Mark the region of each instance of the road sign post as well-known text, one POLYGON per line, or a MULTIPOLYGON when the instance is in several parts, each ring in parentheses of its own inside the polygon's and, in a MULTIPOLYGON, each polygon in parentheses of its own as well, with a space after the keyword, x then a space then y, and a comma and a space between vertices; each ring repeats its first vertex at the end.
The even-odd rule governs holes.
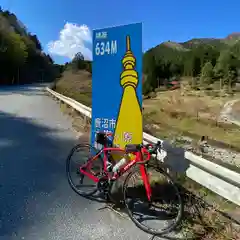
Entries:
POLYGON ((95 146, 95 136, 97 131, 112 132, 114 135, 113 144, 123 147, 128 143, 142 143, 142 134, 143 130, 142 123, 142 23, 126 25, 101 29, 93 31, 93 54, 92 77, 92 110, 91 143, 95 146))

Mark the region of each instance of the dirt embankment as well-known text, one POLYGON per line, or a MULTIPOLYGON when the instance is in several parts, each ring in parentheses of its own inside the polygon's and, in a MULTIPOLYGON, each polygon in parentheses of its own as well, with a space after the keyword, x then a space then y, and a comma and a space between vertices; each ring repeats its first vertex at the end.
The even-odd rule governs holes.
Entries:
POLYGON ((62 78, 57 81, 56 86, 56 90, 60 93, 64 95, 72 98, 88 106, 91 106, 92 88, 92 82, 91 75, 89 72, 85 71, 79 71, 73 72, 73 71, 69 69, 64 72, 62 78))

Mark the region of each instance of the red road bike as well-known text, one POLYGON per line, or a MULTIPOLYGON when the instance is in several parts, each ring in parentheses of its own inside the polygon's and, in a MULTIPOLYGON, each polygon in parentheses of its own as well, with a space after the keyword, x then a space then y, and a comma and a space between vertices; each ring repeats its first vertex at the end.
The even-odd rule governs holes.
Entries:
POLYGON ((128 216, 140 229, 148 233, 156 236, 165 234, 173 230, 179 223, 182 216, 183 206, 181 197, 178 188, 172 179, 163 169, 152 156, 158 154, 161 148, 161 144, 159 141, 156 145, 128 144, 124 149, 113 147, 109 137, 113 134, 97 133, 96 142, 104 146, 99 150, 88 144, 79 144, 72 149, 66 161, 66 169, 68 181, 73 190, 78 194, 84 197, 90 197, 97 193, 101 193, 108 199, 112 200, 111 193, 113 183, 121 177, 124 173, 128 173, 122 185, 122 190, 123 202, 126 208, 128 216), (124 157, 116 164, 113 156, 120 153, 124 157), (75 152, 80 154, 74 162, 74 156, 75 152), (150 223, 150 227, 142 222, 145 220, 150 223), (130 161, 126 161, 130 153, 132 157, 130 161), (71 175, 72 172, 71 163, 73 163, 73 172, 74 176, 71 175), (82 183, 86 179, 89 183, 82 183), (158 217, 161 222, 156 223, 158 217), (154 224, 157 228, 152 228, 154 224), (142 202, 142 207, 139 206, 142 202), (168 226, 165 226, 167 221, 168 226))

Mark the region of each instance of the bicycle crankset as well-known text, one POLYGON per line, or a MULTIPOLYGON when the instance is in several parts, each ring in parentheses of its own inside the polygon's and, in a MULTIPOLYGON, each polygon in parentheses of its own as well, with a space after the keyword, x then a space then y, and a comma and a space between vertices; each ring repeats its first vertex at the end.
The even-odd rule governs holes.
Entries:
POLYGON ((102 192, 107 193, 109 189, 109 184, 107 176, 103 175, 105 176, 100 176, 97 186, 99 191, 102 192))

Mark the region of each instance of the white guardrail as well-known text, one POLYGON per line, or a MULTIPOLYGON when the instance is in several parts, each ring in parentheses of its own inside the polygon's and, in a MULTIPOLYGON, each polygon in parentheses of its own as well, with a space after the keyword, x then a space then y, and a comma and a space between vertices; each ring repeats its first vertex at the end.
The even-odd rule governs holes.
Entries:
MULTIPOLYGON (((145 143, 155 143, 160 140, 162 142, 164 151, 166 152, 166 156, 163 161, 175 172, 181 172, 186 174, 186 176, 202 185, 228 200, 240 206, 240 174, 205 159, 181 148, 177 148, 173 147, 168 143, 146 133, 143 133, 143 139, 145 143)), ((46 88, 47 91, 61 101, 65 103, 88 118, 91 118, 91 108, 84 105, 70 98, 58 93, 54 91, 49 88, 46 88)))

